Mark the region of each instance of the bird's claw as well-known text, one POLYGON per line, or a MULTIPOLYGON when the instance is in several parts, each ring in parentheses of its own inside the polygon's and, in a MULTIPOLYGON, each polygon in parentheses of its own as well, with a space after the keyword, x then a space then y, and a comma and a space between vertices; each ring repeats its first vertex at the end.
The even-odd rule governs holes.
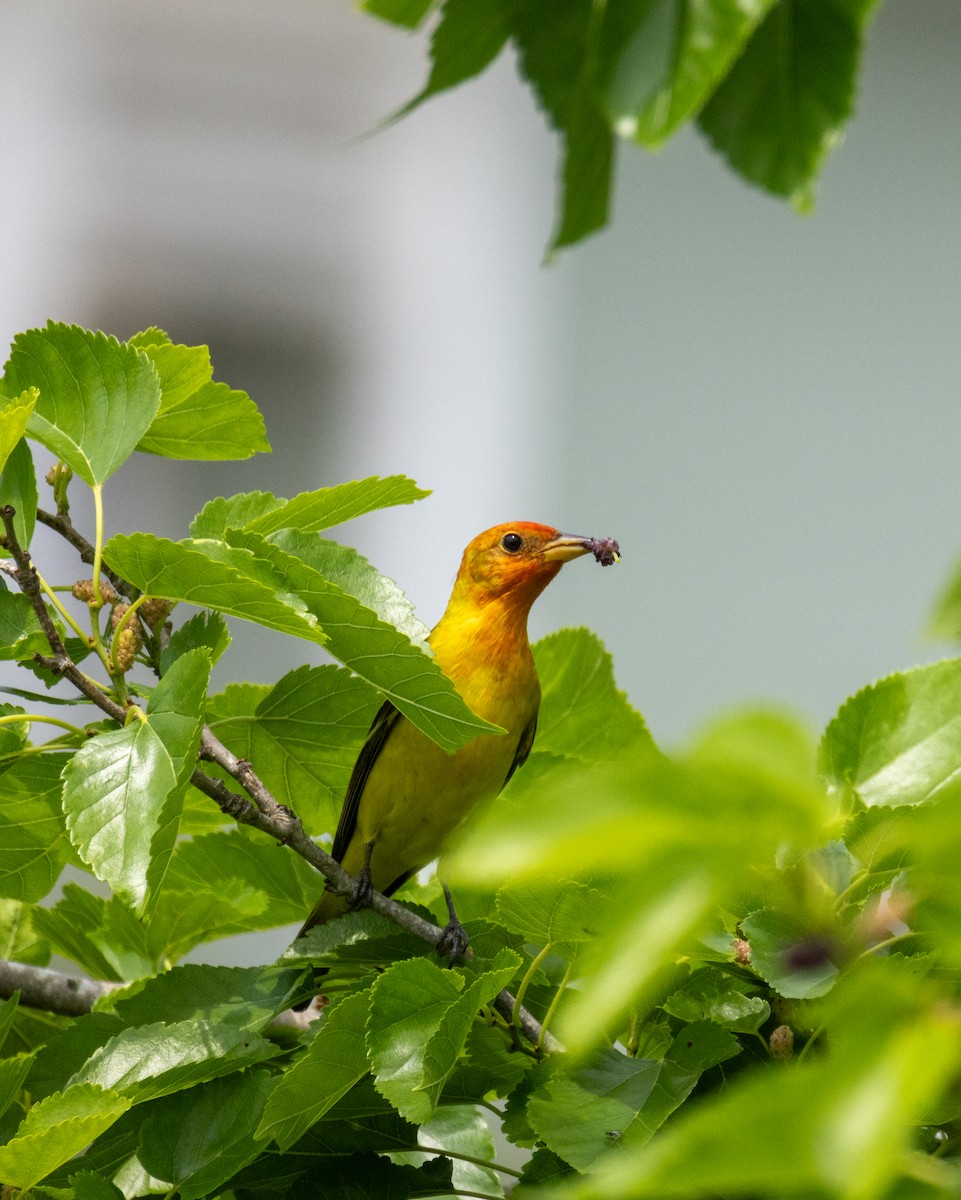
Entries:
POLYGON ((374 890, 372 884, 369 868, 365 865, 357 876, 354 890, 348 901, 348 911, 355 911, 368 907, 371 902, 374 890))
POLYGON ((436 946, 436 950, 439 957, 448 957, 451 963, 465 954, 469 944, 469 938, 467 932, 456 917, 452 917, 444 928, 436 946))

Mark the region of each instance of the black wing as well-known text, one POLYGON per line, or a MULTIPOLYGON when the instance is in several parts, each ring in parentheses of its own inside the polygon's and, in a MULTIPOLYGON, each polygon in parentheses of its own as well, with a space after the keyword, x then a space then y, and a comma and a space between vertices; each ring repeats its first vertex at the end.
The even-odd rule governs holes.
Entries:
POLYGON ((537 724, 537 713, 521 734, 513 761, 502 786, 506 786, 517 769, 525 763, 531 751, 534 742, 537 724))
POLYGON ((355 831, 361 799, 371 770, 388 738, 401 716, 397 708, 389 701, 385 701, 375 716, 367 736, 356 761, 349 781, 332 847, 332 855, 338 862, 342 861, 355 831))

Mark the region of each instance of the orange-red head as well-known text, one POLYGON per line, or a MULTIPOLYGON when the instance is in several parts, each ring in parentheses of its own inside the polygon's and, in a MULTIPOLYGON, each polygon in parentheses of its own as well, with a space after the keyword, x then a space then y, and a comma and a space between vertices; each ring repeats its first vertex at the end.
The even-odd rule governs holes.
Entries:
POLYGON ((563 563, 592 551, 596 543, 590 538, 564 534, 549 526, 527 522, 514 522, 496 526, 475 537, 465 550, 451 600, 483 606, 493 601, 506 601, 526 610, 559 571, 563 563))

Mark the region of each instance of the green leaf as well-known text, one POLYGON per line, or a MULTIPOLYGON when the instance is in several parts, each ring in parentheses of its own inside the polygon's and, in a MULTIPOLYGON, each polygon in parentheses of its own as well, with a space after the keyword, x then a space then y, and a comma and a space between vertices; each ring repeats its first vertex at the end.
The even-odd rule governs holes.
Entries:
POLYGON ((131 721, 126 727, 94 737, 79 750, 64 772, 64 808, 72 842, 91 870, 141 915, 161 885, 177 835, 183 788, 194 768, 202 726, 202 712, 210 666, 205 650, 195 650, 177 660, 152 693, 145 718, 131 721))
POLYGON ((33 1053, 24 1052, 0 1059, 0 1117, 4 1114, 21 1094, 34 1057, 33 1053))
POLYGON ((206 716, 212 730, 237 756, 256 763, 259 776, 279 801, 294 808, 310 831, 331 830, 336 823, 352 767, 380 701, 370 687, 343 668, 303 666, 287 674, 263 697, 245 687, 230 687, 224 696, 211 699, 206 716))
MULTIPOLYGON (((419 1144, 426 1149, 435 1150, 442 1155, 446 1152, 459 1156, 452 1160, 452 1184, 456 1194, 493 1197, 504 1195, 499 1178, 492 1169, 484 1164, 495 1160, 495 1148, 491 1128, 475 1104, 453 1106, 444 1104, 431 1119, 420 1127, 417 1138, 419 1144)), ((392 1156, 395 1161, 407 1161, 416 1166, 425 1160, 425 1154, 415 1153, 392 1156)))
MULTIPOLYGON (((66 883, 60 900, 51 908, 36 908, 32 915, 34 924, 39 934, 56 952, 80 965, 95 979, 118 981, 125 976, 114 952, 116 946, 104 944, 103 930, 106 918, 107 902, 100 897, 95 897, 75 883, 66 883)), ((150 965, 144 960, 140 974, 149 973, 150 965)))
POLYGON ((250 1070, 238 1076, 215 1080, 167 1098, 152 1106, 142 1125, 138 1153, 141 1164, 150 1175, 176 1187, 181 1200, 196 1200, 215 1191, 238 1171, 256 1158, 265 1147, 254 1137, 254 1130, 273 1083, 271 1076, 264 1070, 250 1070))
POLYGON ((150 427, 138 444, 137 450, 170 458, 208 461, 245 459, 258 452, 270 452, 262 416, 248 394, 213 381, 209 352, 206 346, 191 347, 173 344, 168 340, 154 344, 141 344, 144 352, 157 369, 162 389, 159 411, 150 427))
POLYGON ((535 1070, 536 1087, 527 1104, 528 1119, 547 1147, 580 1171, 594 1170, 611 1155, 618 1160, 626 1145, 645 1145, 672 1112, 687 1098, 703 1070, 739 1052, 736 1039, 706 1024, 687 1027, 662 1061, 628 1058, 611 1048, 597 1053, 581 1065, 566 1071, 551 1064, 535 1070))
POLYGON ((53 1036, 39 1049, 28 1080, 28 1090, 34 1098, 42 1098, 62 1090, 70 1078, 83 1067, 84 1063, 111 1038, 123 1030, 123 1023, 113 1013, 91 1012, 73 1020, 61 1031, 53 1036))
POLYGON ((598 637, 588 629, 579 628, 560 630, 541 639, 533 647, 542 693, 534 751, 589 761, 603 761, 628 747, 646 745, 653 749, 653 742, 642 717, 631 706, 624 693, 617 689, 610 655, 598 637))
MULTIPOLYGON (((0 473, 0 505, 13 507, 15 511, 13 522, 17 539, 22 548, 28 549, 34 533, 38 503, 36 476, 29 444, 26 440, 19 440, 7 457, 0 473)), ((10 552, 0 544, 0 557, 8 557, 10 552)), ((0 655, 5 656, 6 648, 0 638, 0 655)))
POLYGON ((361 0, 359 7, 365 11, 386 21, 412 30, 418 27, 435 4, 437 0, 361 0))
POLYGON ((250 968, 188 964, 170 969, 147 981, 135 992, 125 995, 113 1003, 113 1010, 127 1025, 140 1026, 163 1022, 173 1023, 200 1020, 216 1025, 227 1024, 258 1031, 278 1013, 285 1010, 298 989, 303 972, 274 966, 250 968))
POLYGON ((543 946, 556 943, 575 944, 596 938, 598 932, 596 925, 600 897, 598 892, 576 881, 566 880, 551 886, 515 882, 506 884, 498 891, 496 903, 498 920, 508 929, 537 945, 543 946))
POLYGON ((812 184, 853 109, 857 69, 864 29, 877 0, 778 0, 749 40, 743 52, 700 114, 699 125, 736 171, 771 192, 790 197, 799 209, 812 207, 812 184))
POLYGON ((302 601, 291 595, 275 576, 264 582, 263 573, 258 573, 252 555, 237 550, 222 562, 207 552, 216 548, 217 543, 183 541, 178 543, 143 533, 128 536, 117 535, 104 547, 104 560, 118 573, 151 596, 183 601, 241 618, 323 645, 328 640, 302 601))
POLYGON ((751 963, 758 974, 783 996, 789 998, 813 998, 824 995, 833 987, 838 974, 838 968, 831 956, 837 957, 837 950, 823 933, 807 929, 795 918, 769 910, 760 910, 741 921, 741 928, 751 947, 751 963))
POLYGON ((0 472, 4 468, 10 456, 23 437, 30 417, 36 404, 39 394, 35 387, 29 387, 16 397, 6 397, 0 393, 0 472))
POLYGON ((585 88, 584 93, 569 111, 563 135, 564 147, 560 208, 549 246, 549 253, 573 244, 604 227, 608 218, 614 161, 614 139, 606 119, 596 106, 593 98, 585 88))
POLYGON ((251 521, 288 503, 270 493, 255 491, 248 493, 240 493, 228 498, 218 497, 208 501, 190 523, 189 531, 192 538, 222 540, 227 528, 243 528, 251 521))
POLYGON ((35 653, 49 653, 49 646, 38 619, 28 598, 22 594, 9 591, 4 582, 0 579, 0 660, 24 661, 32 658, 35 653))
POLYGON ((70 760, 68 755, 49 753, 26 757, 0 775, 0 895, 28 903, 39 901, 49 893, 71 855, 61 809, 61 770, 70 760))
POLYGON ((62 1164, 70 1160, 113 1124, 130 1106, 130 1101, 112 1091, 87 1085, 68 1088, 33 1105, 24 1121, 11 1140, 0 1148, 0 1175, 6 1183, 25 1191, 41 1181, 62 1164))
POLYGON ((195 649, 204 649, 208 652, 211 664, 215 665, 232 642, 225 621, 218 613, 200 612, 193 616, 171 635, 169 641, 161 650, 160 663, 161 673, 165 674, 177 659, 195 649))
POLYGON ((313 567, 310 558, 320 540, 290 532, 277 535, 280 545, 244 531, 229 531, 227 536, 234 543, 250 549, 264 565, 268 565, 296 591, 329 637, 328 651, 362 678, 377 687, 410 721, 450 753, 480 734, 498 732, 498 728, 473 715, 453 685, 422 649, 313 567))
POLYGON ((277 1048, 258 1036, 236 1026, 195 1020, 161 1023, 123 1030, 92 1055, 70 1081, 71 1085, 90 1083, 118 1092, 137 1103, 174 1093, 203 1082, 236 1072, 261 1062, 277 1053, 277 1048))
POLYGON ((406 1119, 419 1123, 432 1115, 434 1107, 430 1097, 423 1091, 427 1080, 427 1046, 439 1029, 446 1013, 453 1007, 464 987, 464 978, 457 971, 444 971, 425 959, 412 959, 393 964, 382 974, 373 986, 367 1041, 377 1089, 406 1119))
POLYGON ((375 510, 413 502, 430 495, 430 491, 419 488, 414 481, 403 475, 394 475, 382 478, 375 476, 300 494, 248 522, 244 528, 264 536, 285 529, 292 529, 307 533, 325 530, 375 510))
POLYGON ((69 1176, 69 1184, 73 1191, 73 1200, 124 1200, 123 1193, 112 1183, 102 1175, 92 1171, 84 1171, 69 1176))
POLYGON ((400 115, 406 115, 428 98, 455 86, 479 74, 496 59, 503 48, 511 31, 510 18, 511 9, 508 0, 445 0, 439 21, 435 27, 431 41, 432 68, 426 85, 418 95, 401 109, 400 115))
POLYGON ((660 147, 703 105, 734 62, 764 14, 772 7, 774 0, 648 0, 614 0, 605 7, 600 39, 599 82, 610 118, 618 133, 651 148, 660 147))
POLYGON ((290 1147, 369 1071, 365 1032, 371 996, 369 989, 346 997, 331 1010, 305 1053, 279 1079, 267 1103, 256 1137, 274 1139, 282 1150, 290 1147))
POLYGON ((36 387, 40 394, 27 428, 30 436, 42 442, 90 486, 102 484, 130 455, 156 415, 160 402, 160 386, 156 371, 143 352, 120 343, 115 338, 50 321, 46 327, 16 336, 5 371, 4 384, 9 391, 36 387))
POLYGON ((172 340, 168 334, 156 326, 151 326, 127 339, 127 345, 142 349, 153 346, 169 344, 172 340))
POLYGON ((770 1005, 759 996, 746 994, 758 990, 749 984, 744 984, 722 971, 705 968, 696 972, 676 991, 665 1000, 662 1006, 665 1012, 685 1022, 710 1021, 738 1032, 755 1033, 770 1015, 770 1005))
POLYGON ((13 1024, 19 1001, 19 993, 16 993, 0 1001, 0 1048, 1 1050, 13 1024))
POLYGON ((851 788, 868 807, 918 804, 955 790, 961 770, 961 660, 954 659, 889 676, 848 699, 826 730, 819 751, 820 768, 830 786, 841 791, 851 788))
MULTIPOLYGON (((282 961, 290 964, 331 966, 343 964, 355 969, 380 969, 384 964, 412 957, 424 957, 433 952, 426 943, 375 912, 368 909, 345 914, 314 927, 284 951, 282 961)), ((421 914, 431 920, 433 915, 424 910, 421 914)))

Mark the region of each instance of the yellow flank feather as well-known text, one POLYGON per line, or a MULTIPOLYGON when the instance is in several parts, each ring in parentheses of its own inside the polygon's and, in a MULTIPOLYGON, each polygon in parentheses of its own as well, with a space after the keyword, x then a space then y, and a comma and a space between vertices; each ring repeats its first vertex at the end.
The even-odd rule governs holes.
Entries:
MULTIPOLYGON (((448 607, 429 637, 436 661, 453 682, 469 707, 478 715, 506 730, 502 735, 482 735, 449 756, 388 703, 380 709, 357 761, 348 787, 333 848, 334 855, 351 875, 361 875, 367 864, 372 887, 389 895, 416 871, 437 857, 454 831, 476 807, 494 798, 531 750, 541 693, 527 634, 527 618, 533 602, 567 560, 595 550, 595 540, 561 534, 551 527, 522 522, 498 526, 476 537, 465 551, 448 607)), ((324 892, 299 934, 348 910, 351 899, 324 892)))

